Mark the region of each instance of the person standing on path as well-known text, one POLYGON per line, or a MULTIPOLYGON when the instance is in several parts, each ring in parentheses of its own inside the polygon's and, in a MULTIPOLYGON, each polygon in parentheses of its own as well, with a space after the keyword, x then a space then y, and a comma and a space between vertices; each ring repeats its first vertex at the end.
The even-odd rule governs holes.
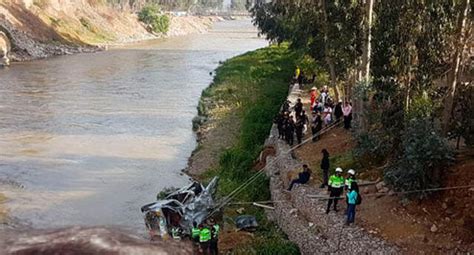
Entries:
POLYGON ((281 112, 275 117, 274 122, 277 126, 278 130, 278 134, 279 134, 278 138, 280 139, 284 138, 284 127, 283 129, 284 121, 284 114, 285 113, 281 112))
POLYGON ((352 182, 356 182, 356 178, 355 175, 356 174, 355 170, 351 169, 350 168, 347 172, 347 174, 348 174, 346 179, 345 180, 345 188, 346 190, 350 190, 352 182))
POLYGON ((310 110, 313 111, 314 111, 314 109, 316 105, 316 100, 318 96, 317 93, 317 89, 316 87, 312 87, 310 94, 310 110))
POLYGON ((345 129, 349 129, 351 128, 352 112, 352 107, 349 102, 346 101, 343 109, 344 121, 344 127, 345 129))
POLYGON ((326 126, 330 125, 332 122, 332 109, 328 103, 326 103, 324 107, 323 113, 324 115, 324 122, 326 126))
POLYGON ((295 124, 295 129, 297 141, 298 144, 301 144, 303 135, 304 126, 304 122, 302 116, 298 116, 300 117, 297 117, 297 120, 295 124))
POLYGON ((312 131, 312 136, 313 134, 312 141, 315 142, 320 138, 319 132, 322 130, 322 126, 323 122, 321 116, 322 115, 318 112, 314 113, 313 112, 312 127, 311 125, 312 131))
POLYGON ((329 197, 326 213, 327 214, 329 213, 331 205, 334 203, 334 211, 338 212, 337 205, 337 203, 343 191, 344 185, 344 177, 342 177, 343 170, 342 169, 338 167, 335 171, 335 175, 333 175, 329 178, 329 182, 328 182, 330 190, 330 199, 329 197))
POLYGON ((301 73, 301 71, 298 65, 295 70, 295 73, 294 80, 297 81, 299 80, 301 73))
POLYGON ((309 124, 309 119, 308 115, 307 115, 305 110, 303 110, 301 116, 301 118, 303 122, 303 135, 305 135, 307 131, 307 127, 309 124))
POLYGON ((350 191, 346 194, 346 198, 348 202, 347 218, 346 225, 349 225, 350 223, 354 223, 356 211, 357 199, 359 192, 358 184, 355 181, 351 183, 350 191))
MULTIPOLYGON (((356 170, 350 169, 347 171, 347 175, 345 181, 345 190, 349 192, 350 192, 351 188, 351 184, 354 182, 356 182, 355 171, 356 170)), ((349 201, 350 200, 346 199, 346 215, 348 214, 349 210, 349 201)))
POLYGON ((329 152, 325 149, 324 148, 321 152, 323 155, 323 157, 321 161, 321 165, 320 166, 322 170, 323 180, 322 184, 321 184, 320 188, 324 188, 327 184, 328 186, 328 176, 330 165, 329 156, 329 152))
POLYGON ((206 225, 201 225, 200 230, 201 228, 199 237, 200 247, 203 255, 209 255, 209 245, 211 238, 211 233, 209 227, 206 225))
POLYGON ((293 146, 294 140, 295 124, 292 116, 290 116, 287 123, 285 127, 285 138, 287 142, 290 146, 293 146))
POLYGON ((212 218, 211 220, 211 231, 210 250, 210 254, 213 255, 218 255, 218 241, 220 229, 220 227, 212 218))
POLYGON ((191 238, 194 244, 198 244, 199 242, 200 229, 197 227, 197 223, 195 222, 193 222, 193 228, 191 230, 191 238))
POLYGON ((336 118, 336 122, 337 120, 338 122, 343 115, 343 113, 342 100, 338 100, 340 101, 336 104, 334 111, 334 114, 336 118))
POLYGON ((301 98, 298 98, 296 103, 294 107, 294 111, 295 111, 297 117, 299 117, 301 114, 303 110, 303 103, 301 102, 301 98))
POLYGON ((288 191, 291 191, 294 185, 297 184, 306 184, 310 179, 311 171, 308 167, 308 165, 304 164, 303 167, 303 172, 302 172, 298 174, 298 178, 292 180, 288 189, 288 191))

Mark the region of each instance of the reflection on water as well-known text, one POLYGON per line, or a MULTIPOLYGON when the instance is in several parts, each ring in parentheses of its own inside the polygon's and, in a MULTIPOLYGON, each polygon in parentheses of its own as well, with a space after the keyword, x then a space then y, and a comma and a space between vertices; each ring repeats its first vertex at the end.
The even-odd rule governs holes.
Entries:
POLYGON ((37 227, 50 227, 75 224, 86 225, 123 225, 132 228, 142 228, 142 222, 138 207, 152 200, 160 189, 166 186, 180 186, 187 182, 187 178, 179 174, 179 170, 185 167, 187 159, 195 145, 191 124, 201 91, 212 81, 209 74, 221 61, 246 51, 265 46, 267 42, 258 38, 249 21, 219 22, 211 33, 145 42, 128 47, 92 54, 85 54, 17 64, 8 69, 0 70, 0 191, 10 200, 7 204, 10 214, 37 227))

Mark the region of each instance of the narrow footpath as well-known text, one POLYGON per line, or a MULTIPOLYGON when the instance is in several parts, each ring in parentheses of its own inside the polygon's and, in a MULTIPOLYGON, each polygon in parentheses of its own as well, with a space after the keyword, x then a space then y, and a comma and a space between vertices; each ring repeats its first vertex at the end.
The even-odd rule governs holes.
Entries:
MULTIPOLYGON (((268 156, 266 170, 270 180, 271 195, 275 205, 275 209, 267 212, 271 218, 275 220, 291 241, 295 242, 300 248, 302 254, 324 253, 329 254, 354 254, 363 253, 386 254, 400 254, 400 248, 390 245, 383 240, 370 234, 363 228, 357 225, 344 226, 345 218, 344 211, 345 205, 340 205, 341 210, 337 213, 331 212, 328 216, 325 212, 328 200, 311 199, 307 195, 327 195, 326 190, 306 185, 298 185, 290 193, 285 192, 290 182, 289 177, 295 169, 300 169, 303 163, 291 152, 288 144, 278 138, 278 131, 276 125, 273 125, 270 135, 265 144, 268 147, 273 147, 276 152, 276 156, 268 156)), ((305 101, 304 91, 300 90, 298 84, 290 88, 288 100, 295 102, 297 98, 301 98, 305 101)), ((313 165, 313 173, 319 170, 319 165, 313 165)))

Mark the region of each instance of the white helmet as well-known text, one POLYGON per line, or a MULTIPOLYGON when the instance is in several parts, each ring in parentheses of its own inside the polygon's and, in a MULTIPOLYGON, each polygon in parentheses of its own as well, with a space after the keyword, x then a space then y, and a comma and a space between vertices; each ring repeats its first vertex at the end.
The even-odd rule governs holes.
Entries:
POLYGON ((335 172, 339 172, 342 173, 343 172, 342 168, 338 167, 337 167, 335 171, 335 172))
POLYGON ((351 169, 349 169, 348 172, 348 174, 353 175, 355 175, 355 170, 351 169))

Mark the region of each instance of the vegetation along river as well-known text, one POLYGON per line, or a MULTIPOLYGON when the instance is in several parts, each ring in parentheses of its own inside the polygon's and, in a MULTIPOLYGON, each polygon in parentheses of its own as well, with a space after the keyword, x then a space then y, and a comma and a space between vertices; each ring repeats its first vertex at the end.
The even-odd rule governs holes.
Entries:
POLYGON ((216 68, 219 62, 236 55, 267 45, 266 41, 257 37, 257 32, 248 20, 218 22, 210 33, 150 41, 94 54, 82 54, 16 64, 9 68, 0 70, 0 196, 6 196, 6 211, 9 216, 24 224, 38 228, 46 228, 73 225, 118 225, 133 229, 143 229, 143 223, 139 208, 144 204, 154 200, 158 191, 165 187, 184 185, 189 179, 179 173, 187 164, 187 159, 196 145, 191 120, 196 114, 196 107, 202 90, 208 86, 213 78, 208 74, 216 68))

